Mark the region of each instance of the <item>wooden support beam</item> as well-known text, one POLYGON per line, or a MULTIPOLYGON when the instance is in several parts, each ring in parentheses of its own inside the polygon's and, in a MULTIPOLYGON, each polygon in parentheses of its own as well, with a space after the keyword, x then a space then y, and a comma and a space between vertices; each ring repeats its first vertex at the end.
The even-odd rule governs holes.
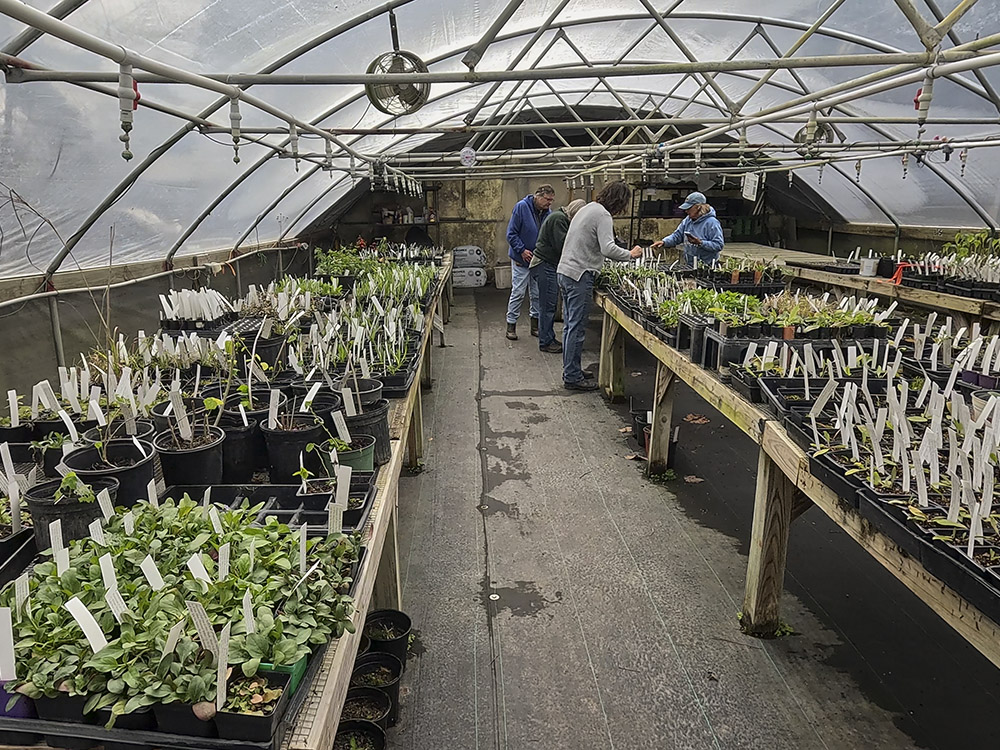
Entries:
POLYGON ((810 509, 814 507, 813 501, 800 490, 796 489, 795 497, 793 501, 791 513, 791 521, 794 521, 810 509))
POLYGON ((424 454, 424 438, 422 412, 422 397, 418 390, 414 400, 407 438, 407 457, 406 464, 409 469, 417 469, 424 454))
MULTIPOLYGON (((425 346, 420 367, 420 382, 422 387, 428 389, 432 387, 432 357, 431 353, 433 348, 432 343, 433 331, 430 338, 425 346)), ((443 332, 442 335, 442 342, 443 340, 443 332)))
POLYGON ((662 474, 667 470, 672 433, 672 417, 675 376, 674 372, 661 362, 658 361, 652 413, 652 423, 649 452, 646 470, 648 477, 662 474))
POLYGON ((787 554, 789 530, 796 498, 796 488, 761 446, 759 457, 753 520, 745 594, 741 624, 745 633, 762 637, 774 635, 780 624, 779 611, 787 554))
POLYGON ((614 317, 606 311, 603 317, 598 381, 602 394, 613 402, 620 402, 624 400, 625 340, 621 326, 614 317))
POLYGON ((397 534, 398 506, 398 483, 391 496, 392 505, 375 580, 371 600, 373 609, 401 609, 402 605, 398 558, 397 534))

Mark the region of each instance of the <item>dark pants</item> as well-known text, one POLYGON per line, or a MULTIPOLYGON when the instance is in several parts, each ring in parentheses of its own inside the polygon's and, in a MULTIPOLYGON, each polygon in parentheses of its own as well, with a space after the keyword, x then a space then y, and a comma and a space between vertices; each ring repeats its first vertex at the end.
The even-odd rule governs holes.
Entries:
POLYGON ((593 288, 594 272, 586 271, 578 282, 566 275, 558 274, 559 284, 563 294, 563 317, 564 321, 563 340, 563 362, 564 366, 563 379, 565 383, 577 383, 585 379, 582 369, 581 361, 588 316, 593 297, 593 288))
POLYGON ((530 269, 532 280, 537 284, 537 301, 539 313, 539 347, 544 348, 556 340, 553 327, 559 292, 556 266, 544 261, 542 261, 530 269))

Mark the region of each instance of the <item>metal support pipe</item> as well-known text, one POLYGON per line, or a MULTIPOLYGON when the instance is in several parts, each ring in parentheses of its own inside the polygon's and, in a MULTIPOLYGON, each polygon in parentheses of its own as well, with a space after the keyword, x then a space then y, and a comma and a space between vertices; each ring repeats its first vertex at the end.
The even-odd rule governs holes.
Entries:
POLYGON ((941 36, 937 34, 934 29, 923 17, 919 11, 914 5, 911 0, 894 0, 896 4, 916 32, 921 41, 929 51, 939 44, 941 40, 941 36))
MULTIPOLYGON (((42 32, 37 28, 29 27, 12 39, 4 47, 2 51, 7 54, 14 56, 20 55, 28 46, 42 36, 42 32)), ((58 19, 63 19, 84 4, 89 0, 62 0, 48 11, 48 15, 58 19)))
POLYGON ((58 298, 56 294, 49 298, 49 309, 53 340, 55 347, 56 359, 58 367, 65 367, 66 363, 58 306, 58 298))
MULTIPOLYGON (((471 72, 451 71, 368 74, 364 73, 326 74, 239 74, 217 73, 199 75, 161 64, 130 52, 116 57, 97 52, 116 61, 131 59, 133 66, 150 71, 145 74, 138 72, 132 76, 140 83, 153 84, 185 83, 228 95, 234 86, 265 85, 357 85, 411 83, 482 83, 587 78, 710 73, 899 65, 931 65, 935 59, 928 53, 907 53, 828 55, 792 58, 640 63, 614 66, 588 67, 584 66, 471 72)), ((45 71, 11 70, 7 80, 11 83, 46 81, 104 83, 117 81, 117 74, 103 71, 45 71)), ((975 51, 950 49, 941 51, 939 60, 950 62, 973 60, 985 54, 975 51)), ((4 9, 18 0, 0 0, 0 12, 4 9)), ((287 120, 289 116, 282 113, 278 117, 287 120)))
POLYGON ((462 63, 472 71, 481 60, 487 48, 496 38, 506 24, 523 3, 525 0, 510 0, 481 38, 468 51, 462 58, 462 63))

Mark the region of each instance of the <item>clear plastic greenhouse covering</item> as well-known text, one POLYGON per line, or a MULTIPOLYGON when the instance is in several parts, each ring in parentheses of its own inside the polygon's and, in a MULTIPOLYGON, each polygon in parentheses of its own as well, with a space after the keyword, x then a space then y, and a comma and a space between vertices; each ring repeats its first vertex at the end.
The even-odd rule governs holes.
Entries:
MULTIPOLYGON (((344 152, 335 153, 336 170, 277 156, 288 136, 277 134, 242 138, 237 165, 227 133, 202 133, 176 112, 228 126, 229 101, 215 93, 186 84, 139 84, 143 104, 163 105, 170 112, 139 106, 131 136, 132 161, 123 161, 117 98, 72 83, 51 82, 9 83, 0 88, 0 231, 0 277, 26 276, 45 271, 68 241, 73 246, 62 270, 183 255, 293 235, 350 189, 365 167, 350 175, 344 152)), ((155 60, 195 73, 363 73, 376 54, 393 49, 387 10, 394 7, 401 48, 421 56, 432 72, 467 72, 461 56, 482 37, 505 8, 509 0, 340 0, 177 0, 167 3, 138 0, 31 0, 28 4, 62 19, 71 26, 155 60)), ((925 52, 924 45, 895 0, 662 0, 656 7, 686 49, 681 49, 640 0, 534 0, 522 3, 485 51, 476 71, 522 70, 533 67, 685 62, 687 51, 697 60, 763 60, 783 57, 825 13, 821 24, 792 55, 813 56, 925 52)), ((849 222, 925 226, 996 226, 1000 211, 1000 161, 989 148, 971 150, 967 160, 935 154, 924 164, 893 158, 867 159, 858 175, 853 161, 799 170, 794 174, 825 198, 840 218, 849 222)), ((428 104, 414 114, 393 118, 372 108, 359 85, 254 85, 247 92, 321 128, 387 128, 384 134, 342 136, 357 152, 376 157, 407 152, 434 136, 391 132, 391 128, 459 126, 490 89, 491 83, 434 83, 428 104)), ((500 113, 507 95, 522 96, 535 108, 588 105, 622 106, 646 112, 654 101, 667 116, 729 118, 718 91, 739 102, 766 72, 759 70, 717 73, 712 85, 685 73, 607 78, 581 78, 502 83, 476 117, 476 123, 500 113)), ((1000 68, 988 67, 936 79, 931 114, 949 124, 928 125, 927 137, 982 138, 996 133, 1000 68)), ((119 72, 116 63, 46 34, 31 34, 27 26, 0 12, 0 51, 48 70, 119 72)), ((865 123, 865 118, 913 118, 917 82, 854 100, 829 112, 859 120, 836 125, 848 141, 905 141, 917 137, 914 125, 865 123)), ((844 66, 775 71, 741 107, 742 116, 873 73, 874 67, 844 66)), ((1000 0, 978 0, 940 43, 943 50, 1000 31, 1000 0)), ((801 124, 775 122, 748 127, 749 141, 788 144, 801 124)), ((952 11, 958 0, 905 0, 931 23, 952 11)), ((242 128, 288 128, 284 121, 244 104, 242 128)), ((303 132, 302 149, 322 153, 323 141, 303 132)))

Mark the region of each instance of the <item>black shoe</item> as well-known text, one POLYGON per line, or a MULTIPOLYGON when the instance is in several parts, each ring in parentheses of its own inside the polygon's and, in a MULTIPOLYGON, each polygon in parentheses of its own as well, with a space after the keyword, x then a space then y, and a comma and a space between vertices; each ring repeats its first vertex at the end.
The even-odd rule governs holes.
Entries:
POLYGON ((555 354, 562 353, 563 349, 561 345, 558 341, 553 341, 548 344, 549 345, 538 347, 541 352, 551 353, 555 354))
POLYGON ((538 318, 532 317, 530 320, 530 335, 537 338, 539 335, 539 322, 538 318))
POLYGON ((587 391, 596 391, 599 387, 596 381, 588 379, 585 379, 574 383, 564 382, 564 388, 568 390, 587 391))
POLYGON ((508 323, 507 325, 506 338, 509 340, 515 341, 519 339, 516 332, 516 324, 508 323))

